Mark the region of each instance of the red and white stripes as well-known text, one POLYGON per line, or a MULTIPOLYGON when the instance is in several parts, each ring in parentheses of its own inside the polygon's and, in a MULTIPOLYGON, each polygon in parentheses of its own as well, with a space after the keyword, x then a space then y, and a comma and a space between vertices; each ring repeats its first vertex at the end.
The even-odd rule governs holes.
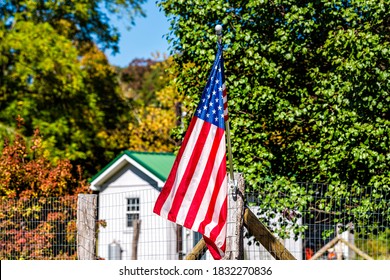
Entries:
POLYGON ((220 259, 224 254, 226 238, 227 193, 226 158, 226 150, 225 131, 226 130, 194 116, 191 122, 178 155, 176 159, 163 189, 155 204, 154 212, 164 218, 200 233, 203 235, 211 253, 215 259, 220 259))
POLYGON ((224 107, 224 113, 225 123, 228 119, 228 114, 227 97, 227 92, 226 88, 225 83, 223 83, 222 88, 223 103, 224 107))

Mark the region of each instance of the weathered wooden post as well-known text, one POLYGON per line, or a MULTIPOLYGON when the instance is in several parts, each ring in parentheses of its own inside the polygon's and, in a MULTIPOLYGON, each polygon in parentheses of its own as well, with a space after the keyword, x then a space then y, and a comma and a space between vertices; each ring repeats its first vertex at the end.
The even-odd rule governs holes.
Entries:
MULTIPOLYGON (((245 184, 244 179, 242 173, 235 173, 234 176, 236 182, 236 186, 229 187, 228 196, 228 206, 227 227, 226 250, 223 260, 241 260, 244 258, 243 247, 243 241, 244 205, 244 194, 245 184)), ((185 258, 187 260, 193 260, 200 259, 207 248, 206 244, 202 238, 193 249, 185 258)))
POLYGON ((244 258, 243 247, 243 227, 244 205, 244 194, 245 184, 244 179, 242 173, 234 173, 234 178, 236 186, 229 187, 228 198, 228 206, 227 227, 226 250, 225 255, 223 259, 228 260, 241 260, 244 258))
POLYGON ((206 251, 207 250, 207 246, 203 238, 195 245, 195 246, 192 251, 188 254, 186 255, 185 260, 197 260, 201 259, 201 258, 206 251))
POLYGON ((97 195, 93 194, 78 194, 77 211, 77 255, 79 260, 96 260, 96 225, 97 203, 97 195))
POLYGON ((246 208, 244 214, 244 224, 250 233, 254 236, 256 240, 260 242, 267 251, 277 260, 294 260, 296 259, 272 233, 257 217, 250 209, 246 208))
POLYGON ((178 259, 181 260, 183 259, 183 226, 179 225, 177 225, 176 228, 176 251, 178 255, 178 259))
POLYGON ((138 250, 138 246, 140 231, 141 224, 141 220, 133 220, 132 225, 133 223, 133 233, 132 250, 132 260, 137 260, 138 250))

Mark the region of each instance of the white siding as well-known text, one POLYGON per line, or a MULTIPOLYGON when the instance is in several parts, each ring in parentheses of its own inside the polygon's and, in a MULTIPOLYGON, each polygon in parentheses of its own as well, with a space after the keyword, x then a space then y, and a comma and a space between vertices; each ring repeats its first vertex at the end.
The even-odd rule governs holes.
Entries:
POLYGON ((100 227, 98 237, 98 256, 108 260, 108 247, 114 240, 119 243, 122 249, 122 259, 131 259, 132 251, 133 229, 126 226, 126 199, 130 197, 139 197, 140 201, 140 212, 141 228, 138 246, 138 259, 175 259, 176 253, 176 225, 175 225, 153 213, 153 207, 159 193, 157 189, 157 183, 153 181, 142 173, 137 169, 128 164, 116 174, 104 185, 99 194, 99 220, 104 220, 107 224, 106 228, 100 227))

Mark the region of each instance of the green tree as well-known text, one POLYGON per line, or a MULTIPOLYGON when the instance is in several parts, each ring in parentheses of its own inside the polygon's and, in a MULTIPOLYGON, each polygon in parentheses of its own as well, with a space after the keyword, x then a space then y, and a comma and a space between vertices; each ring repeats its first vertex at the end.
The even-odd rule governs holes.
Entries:
POLYGON ((159 90, 164 87, 167 82, 165 78, 164 79, 166 69, 162 67, 164 62, 159 61, 157 56, 156 59, 135 59, 125 68, 119 70, 121 83, 124 94, 127 98, 135 101, 138 105, 145 106, 155 103, 156 99, 155 93, 159 90))
POLYGON ((138 15, 143 15, 140 5, 146 1, 134 0, 118 1, 113 0, 97 1, 43 1, 0 1, 0 136, 1 142, 8 136, 12 136, 16 125, 16 116, 21 115, 25 121, 25 126, 22 132, 25 137, 31 137, 35 128, 39 128, 44 137, 43 143, 50 158, 53 162, 66 158, 77 164, 82 164, 89 175, 93 174, 113 156, 120 148, 113 139, 119 138, 123 124, 127 124, 131 117, 128 100, 122 98, 116 72, 109 64, 102 50, 109 49, 117 51, 118 33, 108 20, 108 13, 128 14, 131 22, 138 15))
POLYGON ((223 39, 229 112, 230 116, 234 166, 236 170, 244 173, 248 188, 259 191, 260 209, 272 209, 280 213, 286 209, 302 211, 310 205, 327 210, 336 202, 349 195, 356 195, 362 198, 358 206, 350 205, 358 213, 382 213, 384 222, 390 221, 388 213, 390 176, 390 81, 389 77, 390 45, 390 4, 388 0, 318 1, 277 0, 219 1, 181 1, 165 0, 160 3, 170 20, 172 32, 167 35, 176 53, 175 59, 179 66, 177 85, 180 94, 192 97, 187 110, 192 113, 206 79, 216 50, 215 24, 221 24, 224 28, 223 39), (331 198, 329 203, 313 201, 314 193, 320 191, 315 184, 305 187, 296 182, 330 183, 322 194, 331 198), (375 186, 369 191, 363 186, 375 186), (192 62, 193 67, 185 67, 192 62))
POLYGON ((177 144, 175 137, 173 137, 172 131, 180 119, 180 109, 181 99, 176 90, 175 79, 176 73, 172 57, 160 60, 157 54, 154 59, 143 60, 141 59, 136 59, 131 62, 128 67, 119 70, 121 81, 121 87, 126 98, 131 99, 134 105, 133 110, 135 120, 128 124, 128 136, 126 144, 129 149, 141 151, 172 152, 177 144))

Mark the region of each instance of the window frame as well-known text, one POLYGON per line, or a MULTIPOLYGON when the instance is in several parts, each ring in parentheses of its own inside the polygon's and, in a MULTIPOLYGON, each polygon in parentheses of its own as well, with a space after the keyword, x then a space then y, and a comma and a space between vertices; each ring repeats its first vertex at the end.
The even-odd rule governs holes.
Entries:
POLYGON ((126 197, 125 206, 125 223, 126 229, 133 229, 133 223, 131 223, 135 220, 139 220, 140 218, 140 197, 134 197, 136 196, 132 197, 126 197))

